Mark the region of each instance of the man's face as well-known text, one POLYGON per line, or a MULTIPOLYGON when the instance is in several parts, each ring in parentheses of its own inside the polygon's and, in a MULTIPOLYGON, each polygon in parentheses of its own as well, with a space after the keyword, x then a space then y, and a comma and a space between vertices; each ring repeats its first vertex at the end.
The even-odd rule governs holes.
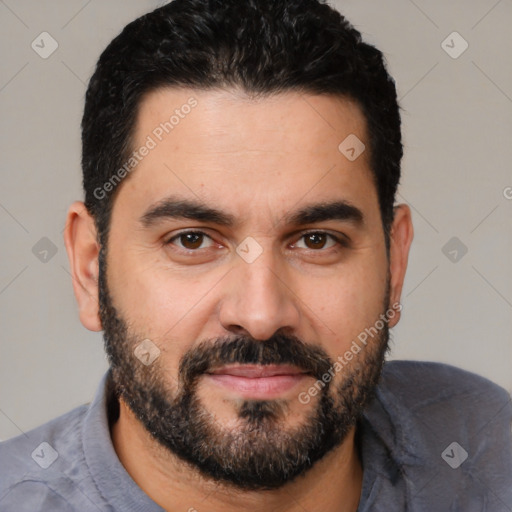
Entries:
POLYGON ((252 101, 234 92, 164 89, 147 95, 140 107, 132 148, 150 147, 131 175, 121 184, 113 207, 105 266, 100 269, 101 318, 114 377, 125 401, 145 427, 164 446, 204 474, 248 489, 278 487, 306 470, 345 438, 363 409, 378 378, 388 339, 387 325, 374 327, 389 306, 389 267, 376 190, 370 170, 368 149, 354 160, 338 149, 340 143, 353 134, 369 148, 363 113, 354 103, 337 98, 289 93, 252 101), (361 333, 372 327, 378 332, 353 348, 361 333), (179 109, 168 134, 161 126, 179 109), (181 108, 193 97, 194 108, 181 108))

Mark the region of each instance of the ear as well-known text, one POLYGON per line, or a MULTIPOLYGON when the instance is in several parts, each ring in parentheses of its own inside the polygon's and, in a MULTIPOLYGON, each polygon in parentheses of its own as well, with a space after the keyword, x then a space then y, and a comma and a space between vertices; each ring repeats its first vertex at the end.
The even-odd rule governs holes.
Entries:
POLYGON ((64 236, 64 240, 69 260, 74 292, 79 308, 80 322, 88 329, 92 331, 101 331, 102 327, 99 315, 98 288, 99 265, 98 260, 100 246, 97 241, 97 233, 93 217, 90 215, 83 202, 76 202, 71 205, 68 211, 64 236))
MULTIPOLYGON (((399 304, 407 266, 409 251, 413 238, 414 233, 413 228, 410 208, 404 203, 395 207, 394 212, 394 219, 391 227, 390 240, 390 252, 389 256, 390 262, 390 305, 399 304)), ((389 320, 389 327, 395 326, 398 322, 400 318, 400 313, 399 310, 393 318, 389 320)))

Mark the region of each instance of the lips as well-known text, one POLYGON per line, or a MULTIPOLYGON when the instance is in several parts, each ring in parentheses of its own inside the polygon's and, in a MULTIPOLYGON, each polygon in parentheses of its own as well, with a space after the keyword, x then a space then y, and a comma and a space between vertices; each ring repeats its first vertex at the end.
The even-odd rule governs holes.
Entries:
POLYGON ((209 372, 212 375, 229 375, 237 377, 252 378, 262 378, 278 376, 292 375, 305 374, 306 372, 294 366, 284 365, 238 365, 234 366, 225 366, 209 372))
POLYGON ((284 365, 232 365, 214 369, 206 374, 209 379, 212 383, 230 391, 248 398, 261 399, 268 399, 278 397, 284 394, 310 375, 303 370, 294 366, 284 365))

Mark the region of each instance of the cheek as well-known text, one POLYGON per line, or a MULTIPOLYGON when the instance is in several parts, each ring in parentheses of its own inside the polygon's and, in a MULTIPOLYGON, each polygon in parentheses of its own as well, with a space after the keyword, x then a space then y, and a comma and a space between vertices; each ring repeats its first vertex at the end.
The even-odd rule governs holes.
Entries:
POLYGON ((212 318, 212 290, 221 283, 223 272, 217 270, 196 275, 192 275, 185 270, 176 271, 167 267, 161 262, 143 263, 140 257, 127 255, 124 261, 116 264, 115 277, 115 291, 116 303, 125 318, 129 319, 132 331, 156 341, 163 346, 171 344, 173 339, 180 340, 180 348, 177 352, 182 353, 199 338, 204 327, 212 318))
POLYGON ((310 292, 305 296, 305 303, 309 306, 316 317, 315 324, 320 325, 325 335, 324 341, 326 350, 332 355, 343 353, 360 333, 374 324, 383 310, 383 303, 386 291, 386 274, 387 270, 384 262, 373 259, 364 265, 355 265, 343 270, 322 284, 318 283, 314 286, 309 285, 310 292))

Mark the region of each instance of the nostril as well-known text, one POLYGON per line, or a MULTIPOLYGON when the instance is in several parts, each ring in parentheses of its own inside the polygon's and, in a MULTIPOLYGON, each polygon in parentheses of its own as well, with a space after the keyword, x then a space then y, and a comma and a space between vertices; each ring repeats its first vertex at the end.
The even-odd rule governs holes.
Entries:
POLYGON ((241 326, 239 325, 234 324, 229 326, 228 330, 239 335, 247 335, 248 333, 248 331, 241 326))

